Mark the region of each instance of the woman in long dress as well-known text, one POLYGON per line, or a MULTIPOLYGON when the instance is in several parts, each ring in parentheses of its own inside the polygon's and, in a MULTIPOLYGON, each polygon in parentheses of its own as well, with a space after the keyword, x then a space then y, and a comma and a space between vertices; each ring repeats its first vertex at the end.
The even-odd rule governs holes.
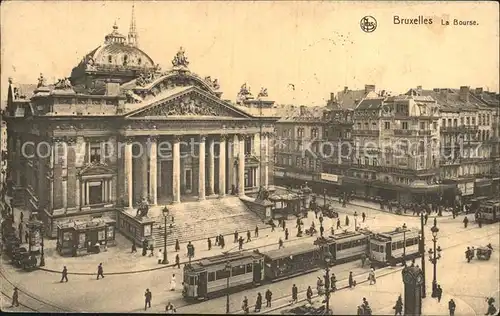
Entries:
POLYGON ((175 274, 173 274, 171 280, 170 285, 170 289, 171 291, 175 291, 176 285, 175 274))

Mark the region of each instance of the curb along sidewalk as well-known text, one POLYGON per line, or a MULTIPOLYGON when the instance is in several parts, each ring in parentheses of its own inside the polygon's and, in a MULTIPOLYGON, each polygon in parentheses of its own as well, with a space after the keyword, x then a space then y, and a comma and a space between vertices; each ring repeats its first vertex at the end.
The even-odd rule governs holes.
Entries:
MULTIPOLYGON (((307 290, 303 290, 298 293, 298 302, 294 304, 291 303, 291 294, 290 296, 278 298, 277 300, 272 302, 273 304, 278 303, 279 305, 268 309, 262 308, 260 312, 250 312, 250 314, 267 314, 270 312, 281 309, 286 307, 295 305, 300 306, 299 303, 307 301, 306 294, 307 290)), ((376 275, 377 279, 387 275, 401 271, 403 269, 402 265, 397 267, 386 267, 375 270, 379 272, 376 275)), ((337 290, 334 292, 331 292, 330 297, 335 296, 335 292, 339 291, 349 289, 348 280, 346 277, 346 279, 337 280, 337 290)), ((362 284, 368 282, 368 277, 369 273, 364 273, 353 276, 356 281, 357 285, 362 284), (361 279, 358 281, 355 279, 361 279)), ((314 287, 312 300, 325 297, 323 295, 318 295, 316 290, 314 287)), ((243 310, 239 310, 239 311, 231 313, 234 314, 244 314, 243 310)))
MULTIPOLYGON (((394 215, 400 216, 415 217, 419 217, 418 215, 414 215, 409 213, 404 213, 398 214, 389 211, 384 208, 384 210, 380 209, 375 202, 366 202, 358 200, 354 200, 346 203, 346 208, 343 208, 337 198, 327 195, 326 200, 330 202, 334 202, 342 207, 338 210, 348 210, 347 206, 351 205, 354 206, 365 208, 394 215)), ((443 210, 443 216, 437 216, 437 214, 433 213, 429 216, 430 218, 437 217, 450 217, 453 215, 449 212, 443 210)), ((316 196, 316 201, 323 205, 323 195, 313 192, 316 196)), ((277 189, 279 189, 293 192, 297 194, 299 190, 295 189, 290 189, 282 187, 276 186, 277 189)), ((346 213, 348 212, 343 212, 346 213)))

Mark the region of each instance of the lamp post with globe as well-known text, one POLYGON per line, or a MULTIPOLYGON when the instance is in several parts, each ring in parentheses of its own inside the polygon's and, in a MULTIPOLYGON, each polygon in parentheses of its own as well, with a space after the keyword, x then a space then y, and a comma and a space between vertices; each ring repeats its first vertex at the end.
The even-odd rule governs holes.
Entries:
POLYGON ((162 211, 163 212, 164 220, 164 244, 163 259, 162 264, 168 264, 167 253, 167 219, 169 215, 169 209, 165 206, 162 211))
POLYGON ((432 228, 431 229, 433 245, 433 249, 429 249, 428 253, 429 257, 429 261, 433 264, 433 275, 432 288, 432 292, 431 296, 436 298, 437 280, 437 262, 441 257, 441 252, 442 250, 440 246, 436 247, 437 241, 437 237, 439 230, 437 226, 437 220, 438 219, 434 218, 434 224, 432 228))

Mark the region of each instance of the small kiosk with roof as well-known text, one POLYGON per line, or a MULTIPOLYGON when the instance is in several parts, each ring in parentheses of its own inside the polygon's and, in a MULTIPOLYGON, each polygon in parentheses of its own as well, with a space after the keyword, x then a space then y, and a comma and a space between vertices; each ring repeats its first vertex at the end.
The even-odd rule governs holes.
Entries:
POLYGON ((62 255, 80 256, 92 253, 97 253, 101 251, 101 247, 115 246, 115 221, 110 218, 96 218, 89 221, 73 221, 61 224, 57 226, 57 251, 62 255))

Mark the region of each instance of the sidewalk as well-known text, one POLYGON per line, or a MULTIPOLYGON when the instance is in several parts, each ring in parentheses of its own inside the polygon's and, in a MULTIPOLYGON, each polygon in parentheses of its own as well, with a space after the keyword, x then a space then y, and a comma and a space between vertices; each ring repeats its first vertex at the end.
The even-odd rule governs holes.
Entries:
MULTIPOLYGON (((414 215, 408 211, 408 213, 396 214, 395 212, 391 212, 384 207, 384 210, 380 209, 380 204, 373 202, 366 201, 358 199, 355 199, 345 204, 348 206, 356 206, 373 210, 386 213, 400 216, 419 217, 418 215, 414 215)), ((342 207, 342 203, 340 203, 338 197, 335 197, 327 195, 326 198, 327 202, 328 202, 334 206, 341 207, 337 210, 347 213, 355 213, 353 212, 349 212, 348 208, 342 207)), ((324 205, 324 200, 323 195, 314 193, 316 196, 316 200, 319 205, 324 205)), ((300 191, 296 189, 287 189, 282 187, 276 186, 275 188, 278 190, 290 191, 298 193, 300 191)), ((443 211, 443 217, 450 217, 452 216, 451 212, 443 211)), ((437 213, 431 213, 430 218, 437 217, 437 213)), ((358 214, 359 216, 362 214, 358 214)))
MULTIPOLYGON (((40 268, 40 270, 59 274, 65 265, 68 270, 68 274, 81 275, 95 275, 98 263, 102 262, 107 275, 120 274, 129 274, 145 272, 168 268, 174 266, 176 254, 179 254, 181 265, 189 262, 186 249, 187 243, 180 244, 180 251, 175 253, 175 246, 167 246, 167 253, 169 264, 165 265, 157 263, 157 256, 158 248, 155 249, 154 256, 150 258, 148 250, 147 256, 142 256, 142 248, 138 247, 137 253, 131 254, 131 242, 120 234, 116 234, 116 246, 110 248, 105 252, 78 257, 62 257, 55 250, 56 240, 45 240, 45 266, 40 268)), ((285 240, 285 235, 282 227, 276 227, 275 231, 271 233, 271 228, 259 229, 259 237, 254 237, 254 228, 250 230, 252 235, 250 243, 245 242, 243 246, 244 251, 256 249, 267 251, 278 247, 279 237, 283 240, 285 246, 307 242, 312 244, 319 234, 312 237, 305 235, 296 238, 297 229, 295 228, 296 219, 287 220, 286 226, 289 230, 289 240, 285 240)), ((212 249, 208 250, 207 240, 191 241, 195 248, 195 257, 191 259, 194 262, 203 258, 220 255, 227 251, 231 252, 238 251, 238 244, 234 242, 234 234, 225 234, 226 247, 222 249, 214 244, 216 239, 212 238, 212 249)), ((319 227, 319 222, 311 211, 307 219, 303 219, 305 228, 309 227, 314 220, 317 228, 319 227)), ((332 219, 325 218, 323 223, 325 228, 325 236, 330 234, 329 227, 334 224, 332 219)), ((239 232, 239 234, 246 239, 246 232, 239 232)), ((353 223, 349 227, 350 231, 354 229, 353 223)), ((334 232, 341 233, 340 229, 334 232)))

